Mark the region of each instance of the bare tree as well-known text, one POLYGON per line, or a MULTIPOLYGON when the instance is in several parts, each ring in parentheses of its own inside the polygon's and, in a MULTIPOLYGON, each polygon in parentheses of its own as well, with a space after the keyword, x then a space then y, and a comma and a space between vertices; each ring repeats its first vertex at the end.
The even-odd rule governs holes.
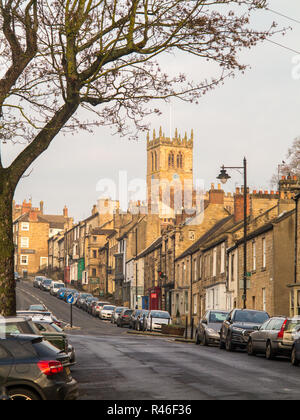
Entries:
POLYGON ((278 186, 281 176, 296 176, 300 178, 300 136, 294 139, 291 147, 289 148, 285 158, 277 167, 277 173, 273 174, 271 181, 271 185, 278 186))
POLYGON ((0 159, 0 314, 14 315, 16 307, 14 277, 14 249, 12 229, 12 202, 16 186, 27 169, 48 147, 57 134, 62 130, 91 129, 93 125, 108 125, 116 128, 116 132, 122 135, 128 134, 128 121, 133 121, 138 130, 145 130, 144 117, 152 113, 159 113, 159 109, 153 108, 153 98, 166 100, 174 96, 188 102, 197 102, 202 95, 237 72, 244 71, 246 66, 240 63, 237 56, 240 49, 252 47, 275 31, 275 23, 263 32, 252 29, 250 25, 251 12, 266 7, 264 0, 195 0, 191 1, 175 0, 0 0, 0 67, 0 136, 6 140, 28 142, 26 146, 9 167, 3 167, 0 159), (156 59, 162 54, 178 51, 199 56, 199 68, 203 59, 217 63, 220 69, 220 77, 198 82, 190 80, 183 74, 172 77, 162 70, 156 59), (86 108, 93 113, 90 121, 80 121, 80 108, 86 108))

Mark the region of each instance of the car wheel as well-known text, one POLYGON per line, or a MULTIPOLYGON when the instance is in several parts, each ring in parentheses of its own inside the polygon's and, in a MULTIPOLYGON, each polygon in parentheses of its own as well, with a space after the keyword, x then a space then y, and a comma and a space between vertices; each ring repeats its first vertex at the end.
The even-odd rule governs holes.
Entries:
POLYGON ((8 390, 8 395, 11 399, 12 400, 18 400, 37 401, 42 399, 34 392, 25 388, 16 388, 8 390))
POLYGON ((196 333, 196 340, 195 341, 196 345, 199 345, 201 342, 200 338, 198 333, 196 333))
POLYGON ((225 345, 223 341, 220 339, 219 346, 220 349, 223 350, 225 349, 225 345))
POLYGON ((266 348, 266 359, 269 360, 273 360, 275 357, 274 350, 273 352, 272 346, 270 342, 268 342, 266 348))
POLYGON ((203 337, 201 341, 201 345, 204 346, 208 346, 208 342, 207 337, 205 332, 203 335, 203 337))
POLYGON ((234 346, 232 344, 230 335, 229 334, 226 338, 225 346, 226 350, 226 351, 231 352, 234 350, 234 346))
POLYGON ((295 345, 292 350, 291 357, 291 362, 293 366, 299 366, 300 362, 297 358, 295 345))
POLYGON ((251 339, 248 342, 247 348, 247 352, 249 356, 255 356, 256 354, 256 353, 253 348, 253 343, 251 339))

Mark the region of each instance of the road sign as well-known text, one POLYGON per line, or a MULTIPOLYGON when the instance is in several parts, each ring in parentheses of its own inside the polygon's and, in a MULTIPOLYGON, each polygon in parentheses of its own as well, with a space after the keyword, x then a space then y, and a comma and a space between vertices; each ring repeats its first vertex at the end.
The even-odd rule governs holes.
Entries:
POLYGON ((72 304, 70 305, 74 304, 75 300, 75 297, 71 294, 69 295, 68 295, 67 299, 67 303, 72 304))

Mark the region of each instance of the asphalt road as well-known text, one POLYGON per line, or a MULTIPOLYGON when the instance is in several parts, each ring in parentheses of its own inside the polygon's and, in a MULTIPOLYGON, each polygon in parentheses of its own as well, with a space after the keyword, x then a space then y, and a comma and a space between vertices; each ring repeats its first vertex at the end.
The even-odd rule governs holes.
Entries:
MULTIPOLYGON (((81 400, 229 400, 300 400, 300 368, 293 367, 287 359, 281 358, 274 361, 268 361, 263 357, 249 357, 243 350, 230 353, 215 347, 203 347, 192 344, 178 342, 162 337, 137 336, 127 333, 127 329, 120 329, 108 322, 98 320, 75 307, 73 312, 74 324, 81 329, 70 332, 70 340, 75 347, 77 354, 77 363, 72 372, 79 383, 81 400)), ((42 302, 60 319, 69 322, 69 306, 46 293, 34 288, 28 284, 22 282, 18 285, 17 300, 18 309, 26 309, 30 304, 42 302)))

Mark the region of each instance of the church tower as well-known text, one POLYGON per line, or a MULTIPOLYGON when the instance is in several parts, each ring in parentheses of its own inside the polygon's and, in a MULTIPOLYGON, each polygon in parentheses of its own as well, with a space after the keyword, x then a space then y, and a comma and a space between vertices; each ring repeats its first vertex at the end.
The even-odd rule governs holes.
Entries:
POLYGON ((169 216, 174 218, 174 207, 178 209, 178 196, 180 185, 182 189, 181 207, 183 206, 184 192, 188 189, 193 190, 193 129, 189 140, 186 132, 184 137, 180 137, 176 128, 175 137, 171 139, 165 136, 160 128, 158 137, 154 129, 152 141, 148 132, 147 137, 147 185, 148 207, 149 212, 154 212, 160 214, 161 218, 169 216), (165 212, 168 207, 170 207, 169 215, 165 212), (173 201, 177 202, 176 206, 173 201), (165 208, 163 211, 162 206, 165 208))

